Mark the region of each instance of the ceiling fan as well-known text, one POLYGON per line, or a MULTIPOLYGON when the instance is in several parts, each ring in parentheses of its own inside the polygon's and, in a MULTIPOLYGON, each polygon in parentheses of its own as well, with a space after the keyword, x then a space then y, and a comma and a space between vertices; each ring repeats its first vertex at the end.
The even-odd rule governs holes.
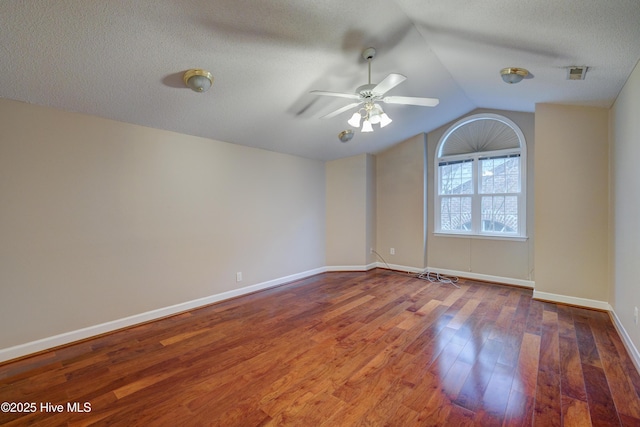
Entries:
POLYGON ((428 98, 397 96, 384 96, 387 92, 406 80, 405 76, 400 74, 392 73, 383 79, 379 84, 371 84, 371 62, 376 54, 376 50, 372 46, 363 51, 362 56, 368 63, 368 83, 357 88, 355 93, 332 92, 316 90, 309 92, 316 95, 339 97, 356 100, 356 102, 349 104, 322 117, 323 118, 331 118, 350 110, 358 106, 363 105, 347 122, 354 127, 360 127, 360 120, 364 117, 362 125, 362 132, 373 132, 372 124, 380 124, 380 127, 384 127, 392 121, 382 109, 378 103, 412 105, 433 107, 439 104, 439 100, 435 98, 428 98))

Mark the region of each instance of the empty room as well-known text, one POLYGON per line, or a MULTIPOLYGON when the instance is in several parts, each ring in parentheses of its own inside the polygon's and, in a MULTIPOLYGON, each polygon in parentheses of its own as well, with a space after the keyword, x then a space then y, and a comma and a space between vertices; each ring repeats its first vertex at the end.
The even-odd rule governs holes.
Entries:
POLYGON ((640 426, 640 168, 640 3, 636 0, 491 1, 409 0, 300 1, 282 0, 125 0, 116 2, 9 0, 0 4, 0 425, 83 426, 640 426))

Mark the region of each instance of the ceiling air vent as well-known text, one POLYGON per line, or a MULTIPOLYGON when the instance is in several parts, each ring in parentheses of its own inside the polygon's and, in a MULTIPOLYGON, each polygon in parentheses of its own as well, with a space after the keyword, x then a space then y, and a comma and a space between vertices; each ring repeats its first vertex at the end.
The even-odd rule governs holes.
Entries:
POLYGON ((587 72, 588 68, 587 66, 571 66, 567 68, 567 79, 570 80, 584 80, 587 72))

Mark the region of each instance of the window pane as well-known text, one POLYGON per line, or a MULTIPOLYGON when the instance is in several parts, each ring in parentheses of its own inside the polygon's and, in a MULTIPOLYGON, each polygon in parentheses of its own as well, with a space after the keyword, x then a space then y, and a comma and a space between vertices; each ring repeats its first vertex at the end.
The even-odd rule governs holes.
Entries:
POLYGON ((485 160, 480 160, 481 175, 480 188, 479 192, 482 194, 494 193, 494 162, 490 158, 485 160))
POLYGON ((513 234, 518 232, 518 196, 483 196, 481 201, 482 219, 482 231, 487 232, 513 234))
POLYGON ((520 192, 520 157, 512 157, 510 158, 492 158, 480 160, 480 168, 481 172, 480 191, 481 194, 503 193, 516 193, 520 192))
POLYGON ((458 163, 439 165, 439 173, 440 179, 439 194, 445 195, 456 194, 473 194, 473 181, 472 162, 462 162, 458 163))
POLYGON ((520 191, 520 175, 507 175, 507 193, 519 193, 520 191))
POLYGON ((440 217, 441 221, 440 228, 443 231, 460 231, 471 230, 471 207, 472 201, 471 197, 457 197, 442 197, 441 202, 441 206, 440 217))

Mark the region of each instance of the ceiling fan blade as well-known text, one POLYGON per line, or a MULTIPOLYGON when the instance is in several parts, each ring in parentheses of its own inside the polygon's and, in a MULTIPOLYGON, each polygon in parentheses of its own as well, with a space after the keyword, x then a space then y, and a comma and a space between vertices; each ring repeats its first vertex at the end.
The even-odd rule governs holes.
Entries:
POLYGON ((382 98, 382 102, 390 104, 397 104, 414 105, 421 106, 434 107, 439 104, 439 100, 435 98, 405 97, 407 96, 390 96, 382 98))
POLYGON ((334 117, 359 105, 363 103, 361 102, 356 102, 358 103, 353 103, 334 111, 326 115, 321 117, 322 118, 330 118, 334 117))
POLYGON ((388 76, 372 89, 372 93, 373 92, 379 95, 382 95, 401 83, 407 79, 406 76, 399 74, 392 73, 388 75, 388 76))
POLYGON ((346 98, 351 99, 360 99, 360 94, 350 93, 335 92, 325 91, 315 90, 310 92, 312 94, 316 95, 329 96, 346 98))

